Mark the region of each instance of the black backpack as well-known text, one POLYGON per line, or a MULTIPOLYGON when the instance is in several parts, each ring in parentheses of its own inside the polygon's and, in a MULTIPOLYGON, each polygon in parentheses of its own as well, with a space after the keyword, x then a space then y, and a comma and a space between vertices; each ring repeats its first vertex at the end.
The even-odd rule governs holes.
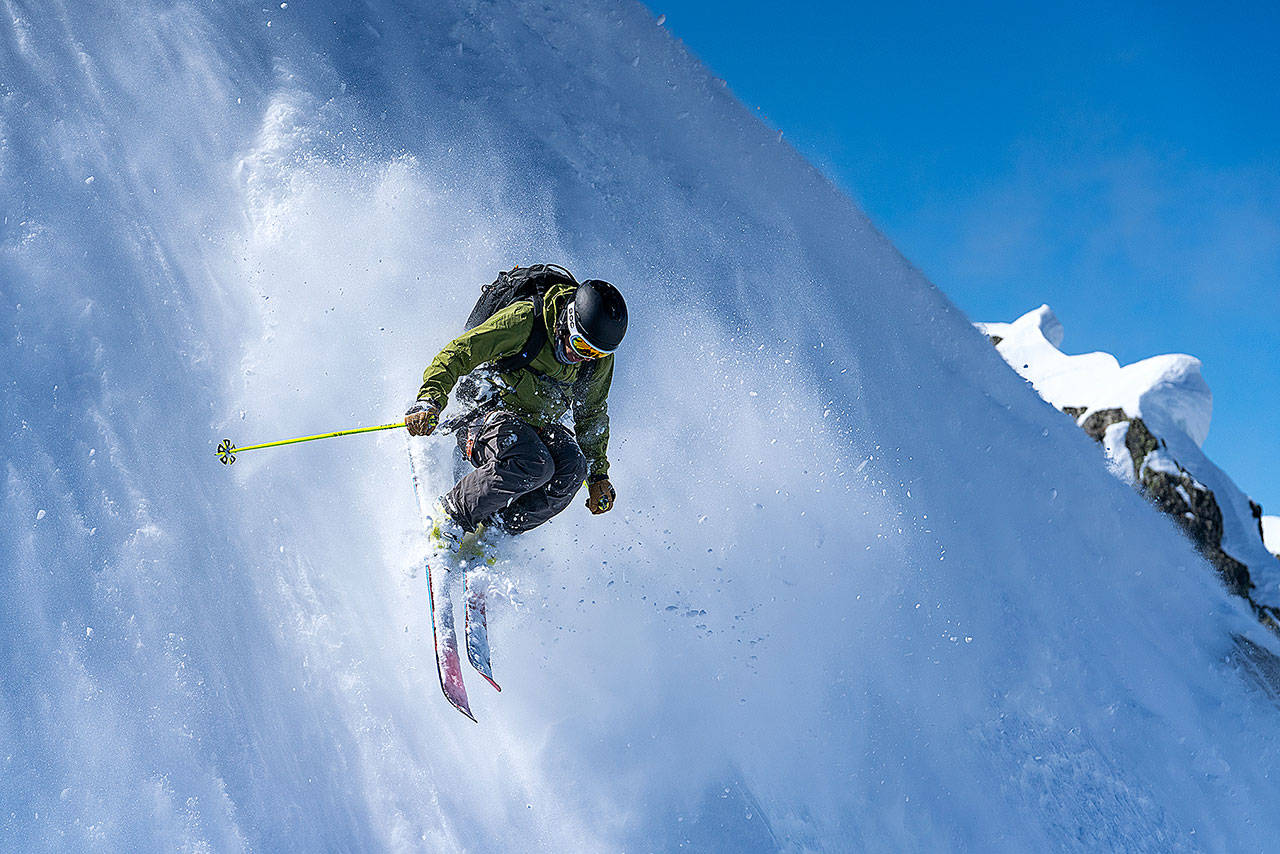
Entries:
POLYGON ((579 284, 568 270, 561 266, 552 264, 540 264, 527 267, 516 267, 509 271, 500 272, 494 282, 484 287, 466 322, 465 330, 470 330, 488 319, 500 310, 521 301, 527 300, 533 303, 534 321, 531 333, 520 352, 493 362, 494 366, 500 373, 508 373, 527 367, 541 350, 547 339, 546 327, 543 318, 544 297, 548 289, 557 284, 579 284))
MULTIPOLYGON (((501 373, 509 373, 529 366, 545 344, 547 337, 546 326, 543 320, 544 297, 548 289, 557 284, 579 284, 570 272, 560 265, 541 264, 500 272, 494 282, 484 287, 466 322, 465 330, 471 330, 504 308, 523 300, 532 301, 534 310, 534 324, 529 337, 519 352, 492 362, 492 368, 501 373)), ((483 378, 488 366, 460 379, 455 396, 469 408, 458 416, 441 423, 437 430, 450 431, 469 423, 476 413, 486 411, 494 402, 492 385, 483 378)), ((596 362, 588 362, 579 370, 578 385, 583 387, 594 374, 596 362)), ((460 465, 455 473, 459 478, 465 472, 460 465)))

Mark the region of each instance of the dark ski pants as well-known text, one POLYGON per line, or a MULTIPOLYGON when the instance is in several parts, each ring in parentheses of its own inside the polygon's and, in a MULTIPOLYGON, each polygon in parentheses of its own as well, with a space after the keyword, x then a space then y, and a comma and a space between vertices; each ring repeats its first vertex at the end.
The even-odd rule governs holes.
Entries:
POLYGON ((458 433, 459 448, 475 469, 463 477, 445 497, 446 508, 455 521, 471 531, 480 523, 493 524, 509 533, 518 534, 542 524, 566 508, 585 480, 587 463, 571 431, 559 424, 537 430, 510 412, 493 411, 458 433))

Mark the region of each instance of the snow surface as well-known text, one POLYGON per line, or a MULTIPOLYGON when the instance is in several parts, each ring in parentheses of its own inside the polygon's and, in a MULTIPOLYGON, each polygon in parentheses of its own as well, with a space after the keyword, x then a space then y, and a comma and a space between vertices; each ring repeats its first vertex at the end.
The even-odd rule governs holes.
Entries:
MULTIPOLYGON (((1098 448, 1008 371, 984 338, 837 192, 634 4, 490 2, 133 3, 124 27, 115 4, 6 1, 0 37, 0 356, 5 366, 0 556, 0 846, 7 850, 771 851, 776 850, 1266 850, 1277 836, 1278 707, 1232 664, 1233 633, 1277 647, 1167 521, 1097 464, 1098 448), (473 725, 440 697, 429 635, 420 528, 399 431, 249 452, 229 470, 212 453, 224 435, 242 444, 398 419, 433 352, 457 330, 480 284, 511 263, 546 259, 619 282, 633 315, 611 402, 617 510, 596 519, 579 506, 512 545, 488 610, 499 696, 472 676, 473 725)), ((426 439, 439 489, 447 486, 448 442, 426 439)))
POLYGON ((1137 482, 1133 460, 1126 443, 1129 427, 1129 421, 1122 421, 1110 425, 1105 431, 1102 442, 1107 459, 1108 467, 1113 474, 1131 486, 1136 486, 1137 482))
POLYGON ((1264 541, 1269 551, 1280 557, 1280 517, 1274 516, 1263 516, 1261 522, 1263 530, 1264 541))
MULTIPOLYGON (((1280 607, 1280 570, 1262 541, 1249 499, 1200 449, 1208 432, 1212 402, 1211 392, 1199 371, 1200 361, 1188 355, 1160 355, 1123 367, 1110 353, 1066 354, 1061 351, 1065 328, 1046 304, 1009 323, 975 323, 985 334, 1001 338, 996 348, 1006 361, 1055 407, 1086 407, 1076 420, 1081 424, 1095 411, 1119 407, 1132 417, 1141 417, 1167 446, 1147 454, 1143 466, 1177 476, 1182 469, 1213 492, 1223 514, 1223 550, 1249 567, 1255 601, 1280 607)), ((1132 486, 1133 482, 1132 462, 1117 424, 1107 430, 1103 443, 1111 471, 1132 486)))

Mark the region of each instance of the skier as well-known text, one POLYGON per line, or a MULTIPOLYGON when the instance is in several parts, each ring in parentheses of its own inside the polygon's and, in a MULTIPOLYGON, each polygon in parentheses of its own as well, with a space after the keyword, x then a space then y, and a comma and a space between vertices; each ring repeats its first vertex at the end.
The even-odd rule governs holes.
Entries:
POLYGON ((426 370, 417 398, 406 414, 405 423, 411 436, 428 436, 437 428, 449 394, 458 385, 457 397, 471 408, 443 426, 454 431, 463 456, 474 468, 438 501, 431 537, 436 548, 455 555, 465 550, 484 551, 478 540, 488 526, 515 535, 542 524, 566 508, 585 480, 588 487, 587 508, 596 515, 610 511, 617 495, 609 480, 607 398, 613 374, 614 354, 627 328, 627 309, 621 293, 610 283, 595 279, 577 283, 568 271, 553 264, 506 271, 483 292, 464 333, 445 345, 426 370), (572 412, 573 432, 561 422, 572 412))

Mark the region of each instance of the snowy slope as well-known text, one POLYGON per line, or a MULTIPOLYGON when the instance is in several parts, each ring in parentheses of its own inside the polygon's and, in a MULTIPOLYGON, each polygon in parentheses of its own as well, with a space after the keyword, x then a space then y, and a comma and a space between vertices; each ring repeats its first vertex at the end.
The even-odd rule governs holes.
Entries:
MULTIPOLYGON (((1096 464, 1097 448, 1007 369, 982 335, 878 234, 852 204, 748 112, 638 5, 586 2, 159 3, 113 4, 6 1, 0 36, 0 354, 5 362, 0 610, 0 847, 9 850, 1009 850, 1264 850, 1276 837, 1277 707, 1232 665, 1233 634, 1277 648, 1168 523, 1096 464), (227 470, 212 455, 223 435, 241 444, 397 419, 433 352, 457 330, 479 284, 513 263, 547 258, 622 285, 633 315, 611 402, 617 511, 595 519, 579 506, 520 541, 500 569, 490 619, 500 696, 471 687, 479 725, 459 717, 440 697, 429 642, 419 532, 402 434, 386 433, 249 453, 227 470)), ((447 443, 425 440, 443 490, 447 443)))
MULTIPOLYGON (((1109 353, 1070 355, 1061 352, 1064 328, 1048 306, 1042 306, 1009 323, 977 323, 978 328, 997 341, 997 349, 1007 362, 1055 407, 1083 409, 1076 421, 1082 424, 1093 412, 1118 407, 1131 417, 1141 417, 1167 445, 1153 453, 1151 464, 1182 468, 1212 491, 1223 516, 1222 547, 1228 554, 1247 565, 1255 586, 1255 601, 1274 606, 1280 603, 1280 565, 1265 548, 1248 496, 1200 450, 1210 428, 1212 393, 1201 375, 1199 360, 1182 354, 1156 356, 1124 367, 1109 353)), ((1132 482, 1132 467, 1118 466, 1118 472, 1132 482)), ((1127 456, 1121 442, 1119 453, 1127 456)))

